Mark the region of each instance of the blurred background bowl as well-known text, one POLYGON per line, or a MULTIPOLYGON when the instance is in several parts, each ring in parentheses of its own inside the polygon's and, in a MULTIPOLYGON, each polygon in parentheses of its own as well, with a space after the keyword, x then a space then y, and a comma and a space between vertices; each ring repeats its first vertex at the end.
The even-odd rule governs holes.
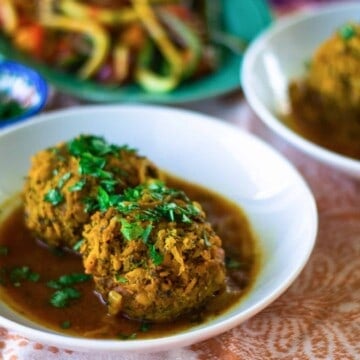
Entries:
POLYGON ((298 148, 318 160, 353 176, 360 177, 360 161, 347 157, 326 149, 306 139, 287 126, 283 121, 284 115, 289 112, 288 86, 291 81, 304 75, 306 71, 306 65, 319 45, 333 34, 343 24, 350 21, 360 22, 360 2, 342 2, 319 6, 281 19, 259 35, 246 51, 241 70, 241 76, 244 93, 250 105, 263 122, 279 135, 298 148))
POLYGON ((23 63, 39 72, 46 80, 52 86, 57 90, 83 100, 100 103, 136 102, 177 104, 201 100, 221 95, 233 91, 240 90, 241 85, 238 76, 238 70, 243 58, 244 47, 262 30, 272 22, 272 12, 267 0, 221 0, 220 2, 208 1, 217 9, 217 3, 221 4, 217 20, 221 25, 221 32, 214 36, 213 42, 218 46, 222 53, 221 63, 215 71, 193 80, 184 82, 171 92, 162 93, 146 91, 133 82, 119 86, 115 84, 108 84, 100 83, 94 80, 85 80, 80 78, 75 74, 68 73, 42 63, 22 52, 12 44, 9 38, 0 33, 0 52, 7 58, 23 63))
POLYGON ((46 103, 48 95, 48 87, 45 81, 39 73, 32 69, 20 63, 6 60, 0 62, 0 128, 27 119, 42 110, 46 103))

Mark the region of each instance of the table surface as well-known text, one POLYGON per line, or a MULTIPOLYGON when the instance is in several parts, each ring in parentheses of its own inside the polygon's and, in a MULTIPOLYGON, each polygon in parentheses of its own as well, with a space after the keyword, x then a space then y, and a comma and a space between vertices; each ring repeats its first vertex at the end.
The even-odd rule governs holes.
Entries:
MULTIPOLYGON (((174 359, 198 360, 221 359, 228 360, 239 359, 250 360, 265 359, 360 359, 360 187, 359 181, 322 164, 306 155, 281 139, 262 124, 248 105, 240 91, 219 98, 178 106, 208 114, 255 134, 273 146, 295 165, 308 183, 316 200, 319 216, 319 229, 315 247, 307 264, 299 276, 288 290, 274 302, 258 314, 230 331, 211 339, 186 348, 176 349, 162 353, 143 355, 77 353, 33 342, 4 328, 0 328, 0 359, 67 359, 71 360, 86 359, 147 359, 151 360, 174 359)), ((47 109, 62 108, 81 104, 78 100, 56 93, 47 109)))

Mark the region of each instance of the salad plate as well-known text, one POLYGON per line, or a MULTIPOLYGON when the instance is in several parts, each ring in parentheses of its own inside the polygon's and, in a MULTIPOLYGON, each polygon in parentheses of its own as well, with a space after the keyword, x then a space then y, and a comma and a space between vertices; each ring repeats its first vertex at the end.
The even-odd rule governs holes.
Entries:
MULTIPOLYGON (((83 80, 73 74, 61 72, 47 65, 41 64, 20 52, 5 36, 0 36, 0 53, 6 58, 19 61, 38 70, 53 87, 63 92, 88 101, 113 103, 122 102, 174 103, 182 103, 214 97, 240 88, 238 70, 242 60, 243 54, 232 50, 227 46, 223 48, 223 55, 218 68, 213 72, 193 80, 185 81, 172 91, 160 93, 146 91, 136 84, 132 84, 121 86, 101 84, 91 80, 83 80)), ((236 38, 249 43, 257 34, 272 22, 272 14, 265 0, 221 0, 221 21, 224 33, 231 35, 232 39, 236 38)))

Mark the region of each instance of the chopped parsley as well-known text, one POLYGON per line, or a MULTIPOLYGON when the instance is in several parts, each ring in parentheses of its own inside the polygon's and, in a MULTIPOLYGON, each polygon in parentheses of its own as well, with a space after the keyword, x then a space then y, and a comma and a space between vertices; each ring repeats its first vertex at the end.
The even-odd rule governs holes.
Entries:
POLYGON ((71 300, 80 298, 82 296, 81 295, 80 291, 74 288, 70 287, 66 287, 66 288, 61 289, 54 292, 50 299, 50 302, 54 307, 59 308, 63 308, 68 306, 71 300))
POLYGON ((355 26, 351 24, 344 24, 339 30, 339 34, 343 40, 347 41, 356 36, 357 35, 355 26))
POLYGON ((141 332, 145 332, 149 331, 151 327, 150 323, 146 322, 142 322, 140 326, 140 330, 141 332))
POLYGON ((64 196, 60 191, 58 188, 55 188, 50 190, 45 194, 44 199, 44 201, 48 202, 55 206, 63 202, 64 200, 64 196))
POLYGON ((123 276, 117 274, 115 278, 116 278, 116 281, 123 284, 128 282, 127 278, 123 276))
MULTIPOLYGON (((129 219, 121 217, 119 219, 121 226, 120 231, 126 241, 141 240, 148 246, 150 258, 155 265, 160 265, 163 261, 163 256, 151 242, 150 236, 155 223, 163 220, 171 222, 180 222, 185 224, 189 224, 200 215, 200 211, 191 201, 184 192, 176 189, 169 188, 160 181, 154 181, 149 184, 141 184, 135 187, 126 189, 123 194, 119 196, 117 203, 112 204, 122 215, 127 215, 133 212, 133 219, 129 219)), ((110 202, 109 198, 102 194, 104 198, 103 204, 110 202)), ((208 241, 207 245, 211 245, 205 236, 205 242, 208 241)))
POLYGON ((237 270, 242 268, 244 264, 241 262, 230 257, 226 256, 225 259, 225 265, 227 269, 237 270))
MULTIPOLYGON (((115 193, 120 180, 116 180, 115 176, 120 173, 124 176, 128 176, 121 169, 115 168, 110 171, 105 168, 108 163, 108 155, 120 157, 122 151, 134 153, 137 151, 131 148, 127 145, 119 146, 107 143, 102 137, 89 135, 82 135, 66 142, 67 149, 70 155, 78 159, 79 163, 78 174, 82 176, 79 181, 68 187, 69 192, 81 191, 86 186, 86 177, 89 176, 98 179, 98 194, 95 196, 90 196, 83 199, 85 212, 92 213, 98 210, 104 211, 110 207, 119 198, 115 193)), ((69 171, 59 179, 57 186, 47 192, 43 199, 55 206, 60 204, 65 200, 61 190, 72 175, 69 171)), ((53 148, 52 151, 57 154, 60 152, 57 148, 53 148)), ((54 176, 58 176, 58 170, 54 170, 54 176)))
POLYGON ((136 333, 127 334, 123 334, 121 333, 117 335, 118 338, 122 340, 131 340, 136 339, 137 335, 136 333))
POLYGON ((59 189, 63 188, 64 184, 71 178, 71 174, 72 173, 68 172, 66 173, 59 179, 57 188, 59 189))
POLYGON ((84 241, 84 239, 82 239, 78 241, 73 245, 72 249, 77 252, 80 250, 81 246, 84 241))
POLYGON ((71 322, 68 320, 66 320, 64 321, 60 324, 61 329, 62 328, 63 329, 67 329, 71 328, 71 322))
POLYGON ((86 153, 101 157, 111 154, 119 157, 119 150, 125 150, 130 152, 134 152, 137 150, 129 148, 127 145, 119 146, 112 144, 107 143, 104 138, 98 136, 86 135, 80 135, 80 136, 68 142, 67 145, 70 154, 76 157, 82 157, 86 153))
POLYGON ((206 231, 204 231, 203 236, 204 242, 207 247, 211 247, 212 244, 211 243, 209 240, 208 235, 206 231))
POLYGON ((154 244, 148 244, 149 249, 150 257, 152 261, 156 266, 161 264, 163 261, 163 255, 157 251, 157 250, 154 244))
POLYGON ((184 223, 191 223, 193 219, 199 215, 200 211, 191 201, 184 192, 176 189, 169 188, 160 181, 154 181, 149 184, 141 184, 133 188, 125 189, 123 195, 119 197, 118 202, 114 204, 117 210, 123 214, 127 214, 135 209, 139 208, 139 220, 145 220, 158 222, 162 219, 173 222, 178 221, 184 223), (148 197, 153 205, 152 205, 140 210, 139 203, 144 196, 148 197), (181 200, 183 204, 179 204, 181 200))
POLYGON ((145 230, 139 222, 129 222, 125 219, 120 219, 121 225, 121 232, 125 239, 129 241, 131 240, 135 240, 141 238, 145 230))
MULTIPOLYGON (((121 333, 117 335, 118 338, 122 340, 127 340, 136 339, 137 337, 137 333, 136 332, 129 334, 125 334, 121 333)), ((145 332, 149 331, 151 327, 150 323, 146 322, 142 322, 140 325, 139 330, 141 332, 145 332)))
POLYGON ((15 267, 11 270, 9 275, 11 283, 16 287, 21 286, 21 282, 25 281, 29 281, 36 282, 40 279, 40 275, 39 274, 34 272, 27 266, 23 266, 19 267, 15 267))
POLYGON ((77 299, 81 297, 81 292, 72 286, 90 280, 91 276, 86 274, 80 273, 72 273, 64 275, 55 280, 51 280, 47 282, 47 286, 51 288, 57 290, 51 295, 50 302, 51 305, 57 308, 62 308, 66 307, 70 305, 71 300, 77 299))
POLYGON ((57 280, 52 280, 47 283, 47 286, 54 289, 60 289, 64 287, 69 286, 87 281, 91 279, 91 275, 86 274, 82 273, 73 273, 69 274, 60 276, 57 280))
POLYGON ((86 179, 84 178, 81 179, 67 189, 71 192, 81 191, 85 186, 86 184, 86 179))

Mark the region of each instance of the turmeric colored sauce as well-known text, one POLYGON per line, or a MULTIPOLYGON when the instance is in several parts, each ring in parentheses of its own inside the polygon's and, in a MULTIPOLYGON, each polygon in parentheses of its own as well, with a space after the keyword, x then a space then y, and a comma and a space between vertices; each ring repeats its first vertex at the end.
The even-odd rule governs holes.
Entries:
POLYGON ((256 275, 259 259, 256 250, 256 243, 245 215, 239 207, 215 193, 197 185, 169 176, 167 183, 171 186, 183 189, 191 199, 200 202, 207 213, 208 218, 222 239, 227 257, 231 258, 227 270, 227 290, 213 297, 205 306, 170 323, 156 324, 146 324, 119 316, 115 317, 107 315, 106 306, 95 292, 92 280, 74 285, 82 296, 70 301, 68 306, 57 308, 50 303, 50 299, 56 290, 47 286, 48 282, 66 274, 84 272, 80 256, 71 252, 51 250, 33 238, 24 225, 22 206, 18 207, 0 224, 0 297, 8 306, 25 317, 41 325, 59 332, 90 338, 112 338, 125 339, 154 338, 172 334, 201 323, 228 310, 243 297, 250 287, 256 275), (10 275, 14 269, 21 269, 40 276, 14 282, 10 275))
MULTIPOLYGON (((329 129, 326 123, 315 124, 311 124, 301 119, 301 116, 297 116, 294 114, 283 116, 283 120, 286 125, 298 134, 310 141, 322 147, 339 154, 360 160, 360 143, 358 134, 354 131, 352 136, 351 133, 351 129, 346 131, 341 131, 341 129, 329 129)), ((303 107, 307 107, 305 103, 303 107)))

